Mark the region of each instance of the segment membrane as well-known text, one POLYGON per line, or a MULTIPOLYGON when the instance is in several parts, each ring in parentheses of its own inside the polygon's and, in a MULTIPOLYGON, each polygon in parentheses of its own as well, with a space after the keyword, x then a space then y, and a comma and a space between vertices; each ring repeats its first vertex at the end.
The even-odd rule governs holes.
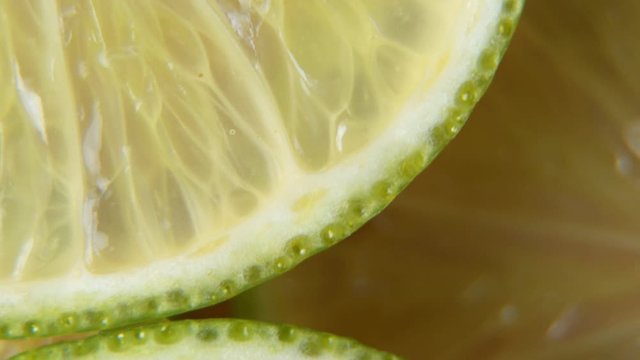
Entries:
POLYGON ((24 281, 56 276, 82 268, 98 274, 138 266, 199 247, 228 233, 295 178, 323 171, 362 149, 389 126, 415 92, 436 79, 449 53, 457 14, 469 0, 350 0, 184 0, 97 1, 83 0, 26 0, 0 2, 0 281, 24 281))

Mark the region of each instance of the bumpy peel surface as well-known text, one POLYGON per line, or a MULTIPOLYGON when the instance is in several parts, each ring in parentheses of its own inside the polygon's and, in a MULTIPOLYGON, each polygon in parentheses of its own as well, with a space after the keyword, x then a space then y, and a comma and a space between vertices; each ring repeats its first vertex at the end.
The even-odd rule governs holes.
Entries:
POLYGON ((244 1, 240 0, 138 1, 0 1, 0 250, 0 337, 36 336, 111 327, 218 302, 283 271, 350 234, 389 202, 435 155, 459 129, 491 79, 520 12, 522 0, 477 0, 244 1))
POLYGON ((108 332, 79 341, 49 346, 18 355, 15 360, 41 359, 45 358, 52 360, 72 358, 77 359, 151 359, 155 360, 184 358, 193 359, 217 359, 221 360, 252 359, 266 360, 270 359, 287 360, 318 359, 323 360, 340 359, 401 360, 396 356, 369 348, 353 340, 284 325, 278 326, 242 320, 204 320, 198 321, 169 322, 108 332))

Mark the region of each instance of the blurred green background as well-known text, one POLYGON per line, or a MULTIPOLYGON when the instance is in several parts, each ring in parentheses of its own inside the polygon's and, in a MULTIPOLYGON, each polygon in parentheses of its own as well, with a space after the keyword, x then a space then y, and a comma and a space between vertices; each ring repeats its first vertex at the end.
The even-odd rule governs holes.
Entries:
POLYGON ((281 277, 251 291, 216 311, 237 316, 299 325, 353 337, 367 344, 414 359, 640 359, 640 0, 529 0, 510 48, 494 82, 462 132, 437 159, 391 206, 354 236, 281 277))

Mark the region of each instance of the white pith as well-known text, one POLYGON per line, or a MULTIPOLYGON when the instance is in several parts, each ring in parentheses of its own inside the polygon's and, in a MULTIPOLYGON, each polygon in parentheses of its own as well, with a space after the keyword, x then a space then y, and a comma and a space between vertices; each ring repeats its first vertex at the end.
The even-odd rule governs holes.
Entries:
POLYGON ((271 202, 230 232, 228 237, 212 254, 198 255, 187 254, 154 263, 141 269, 97 276, 81 268, 63 278, 21 283, 11 283, 0 286, 0 320, 10 323, 15 319, 21 322, 31 319, 55 318, 64 313, 73 313, 87 309, 108 309, 117 303, 128 302, 155 296, 161 296, 171 289, 182 289, 193 304, 204 302, 197 295, 203 284, 214 286, 225 280, 235 278, 246 268, 279 257, 290 238, 298 235, 318 233, 324 226, 339 221, 336 210, 357 193, 366 190, 388 173, 391 166, 416 150, 428 144, 430 130, 443 121, 460 85, 468 79, 477 66, 477 59, 495 33, 502 9, 503 0, 468 1, 465 13, 458 14, 459 25, 456 39, 452 40, 451 60, 436 82, 421 93, 417 94, 391 128, 352 157, 324 172, 287 179, 289 184, 282 184, 280 193, 274 195, 271 202), (315 205, 311 216, 298 214, 291 208, 302 196, 326 189, 325 195, 315 205), (295 218, 295 227, 290 223, 295 218))
MULTIPOLYGON (((265 359, 292 360, 305 358, 300 353, 296 347, 276 347, 269 343, 254 341, 239 343, 227 342, 219 346, 204 347, 197 339, 192 338, 180 343, 169 347, 160 345, 153 346, 135 351, 122 353, 100 352, 91 354, 90 359, 141 359, 174 359, 185 358, 197 360, 201 359, 204 360, 213 358, 222 360, 249 359, 265 359)), ((324 354, 313 358, 316 359, 332 359, 343 358, 328 354, 324 354)))

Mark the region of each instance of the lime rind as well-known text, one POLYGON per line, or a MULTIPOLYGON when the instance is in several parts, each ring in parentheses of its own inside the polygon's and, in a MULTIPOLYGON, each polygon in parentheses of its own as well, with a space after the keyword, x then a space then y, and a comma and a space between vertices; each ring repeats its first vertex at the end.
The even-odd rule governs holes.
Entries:
POLYGON ((258 358, 299 359, 311 358, 318 359, 346 359, 399 360, 397 356, 370 348, 354 340, 333 335, 285 325, 274 325, 246 320, 216 319, 210 320, 164 322, 143 326, 139 326, 101 333, 82 340, 61 343, 43 347, 17 355, 13 359, 17 360, 38 359, 64 359, 73 358, 110 359, 129 358, 170 359, 178 355, 189 358, 244 359, 258 358))
MULTIPOLYGON (((351 188, 347 198, 332 206, 329 217, 298 228, 299 233, 276 232, 271 236, 289 239, 283 247, 262 252, 258 249, 241 264, 218 264, 217 268, 210 267, 207 271, 197 270, 199 278, 191 278, 187 272, 173 279, 166 279, 166 273, 182 271, 164 263, 157 264, 164 270, 157 276, 151 271, 143 277, 156 283, 153 287, 139 289, 136 294, 117 294, 97 300, 95 290, 90 288, 66 302, 62 301, 50 306, 43 298, 28 306, 22 305, 20 298, 0 304, 0 338, 38 337, 112 328, 164 317, 207 306, 226 300, 245 290, 293 268, 305 259, 327 248, 348 236, 377 214, 416 176, 422 171, 460 130, 473 108, 487 88, 510 40, 524 4, 524 0, 506 0, 501 2, 502 9, 481 53, 477 56, 470 72, 460 75, 466 79, 448 101, 449 105, 440 117, 441 121, 427 131, 428 135, 408 147, 414 150, 397 158, 381 162, 389 165, 378 170, 377 180, 372 179, 360 188, 351 188)), ((116 286, 118 281, 112 279, 98 286, 106 287, 116 286)), ((239 242, 229 252, 237 251, 247 244, 239 242)), ((64 294, 66 289, 56 289, 54 284, 50 290, 64 294)), ((29 293, 28 298, 37 297, 29 293)), ((102 279, 95 279, 96 285, 102 279)))

